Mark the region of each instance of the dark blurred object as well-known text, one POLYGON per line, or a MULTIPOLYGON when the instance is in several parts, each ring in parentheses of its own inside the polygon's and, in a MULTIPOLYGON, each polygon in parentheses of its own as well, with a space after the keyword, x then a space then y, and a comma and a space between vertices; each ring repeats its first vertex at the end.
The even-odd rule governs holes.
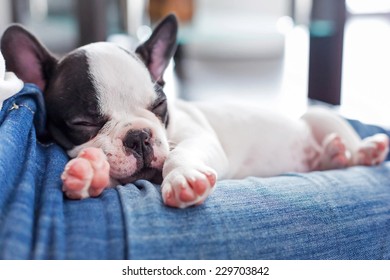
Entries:
POLYGON ((15 1, 11 1, 12 9, 12 21, 15 22, 23 22, 23 18, 24 20, 27 16, 27 15, 29 8, 29 4, 27 1, 23 0, 13 0, 15 1))
POLYGON ((16 0, 10 2, 12 10, 12 22, 23 24, 26 28, 32 32, 53 52, 60 55, 69 51, 77 46, 78 42, 78 36, 77 19, 74 12, 76 1, 72 0, 63 1, 59 0, 16 0))
POLYGON ((105 0, 83 0, 81 1, 77 1, 78 22, 79 32, 79 45, 84 45, 93 42, 102 41, 106 40, 107 36, 107 5, 105 0))
POLYGON ((325 102, 334 105, 339 105, 341 100, 342 59, 344 34, 344 28, 346 17, 346 9, 345 0, 313 0, 310 28, 310 46, 309 69, 309 83, 308 94, 309 98, 325 102))
POLYGON ((157 22, 170 13, 175 13, 181 23, 187 23, 191 21, 193 17, 194 13, 194 0, 149 0, 148 10, 151 22, 157 22))
POLYGON ((119 5, 127 0, 83 0, 79 1, 75 0, 15 0, 10 2, 12 9, 12 21, 20 23, 24 25, 39 38, 42 40, 49 49, 58 54, 63 54, 81 45, 99 41, 106 41, 109 35, 121 33, 125 32, 124 21, 124 14, 127 12, 119 5))

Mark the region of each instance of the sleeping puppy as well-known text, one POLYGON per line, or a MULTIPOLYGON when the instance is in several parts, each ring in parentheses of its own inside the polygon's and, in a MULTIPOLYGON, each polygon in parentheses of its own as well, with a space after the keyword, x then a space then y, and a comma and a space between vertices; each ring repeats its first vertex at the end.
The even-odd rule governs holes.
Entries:
POLYGON ((293 119, 254 108, 231 105, 190 103, 179 100, 167 100, 163 90, 163 73, 175 51, 178 25, 175 16, 169 15, 157 26, 148 40, 132 52, 107 42, 94 43, 79 48, 59 59, 55 58, 34 36, 19 25, 10 26, 3 35, 0 48, 4 55, 8 70, 14 72, 25 82, 36 84, 44 93, 48 117, 48 129, 54 140, 65 148, 72 159, 67 165, 62 176, 64 193, 70 198, 77 199, 99 196, 106 187, 129 183, 139 179, 145 179, 161 185, 164 204, 169 206, 182 208, 202 203, 212 191, 217 179, 232 178, 243 178, 247 176, 271 176, 287 172, 303 172, 341 168, 356 165, 378 165, 385 159, 388 152, 389 141, 386 135, 380 134, 361 140, 348 123, 333 113, 323 109, 312 109, 299 119, 293 119))

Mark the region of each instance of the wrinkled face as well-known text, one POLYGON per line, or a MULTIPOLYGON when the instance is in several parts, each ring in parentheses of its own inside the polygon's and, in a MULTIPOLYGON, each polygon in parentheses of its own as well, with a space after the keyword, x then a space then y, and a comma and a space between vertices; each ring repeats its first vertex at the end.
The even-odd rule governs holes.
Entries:
POLYGON ((49 119, 49 128, 57 141, 68 149, 68 154, 72 157, 76 157, 82 148, 89 147, 101 148, 106 155, 110 166, 110 175, 122 183, 127 183, 139 178, 152 178, 159 174, 169 151, 165 128, 168 123, 168 114, 166 98, 159 84, 153 82, 150 74, 142 61, 135 55, 113 44, 107 43, 95 43, 77 49, 58 62, 53 78, 48 86, 46 97, 49 119))

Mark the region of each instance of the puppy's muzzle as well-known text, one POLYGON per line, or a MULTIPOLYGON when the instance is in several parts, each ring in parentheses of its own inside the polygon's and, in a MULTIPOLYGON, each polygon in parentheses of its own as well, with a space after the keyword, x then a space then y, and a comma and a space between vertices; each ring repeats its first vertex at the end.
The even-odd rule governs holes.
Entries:
POLYGON ((148 166, 153 158, 153 151, 151 135, 151 129, 143 129, 141 130, 130 130, 126 135, 123 141, 124 146, 128 152, 132 152, 134 156, 138 159, 143 159, 144 166, 148 166))

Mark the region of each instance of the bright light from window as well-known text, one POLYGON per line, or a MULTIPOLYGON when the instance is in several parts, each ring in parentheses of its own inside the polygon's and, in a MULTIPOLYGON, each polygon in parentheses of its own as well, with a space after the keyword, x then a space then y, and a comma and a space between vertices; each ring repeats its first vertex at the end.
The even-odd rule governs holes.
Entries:
POLYGON ((293 29, 294 25, 292 18, 288 16, 283 16, 278 19, 276 25, 278 31, 283 34, 286 34, 293 29))
POLYGON ((388 0, 346 0, 346 4, 349 12, 353 13, 354 14, 360 14, 379 13, 390 13, 390 1, 388 0))

